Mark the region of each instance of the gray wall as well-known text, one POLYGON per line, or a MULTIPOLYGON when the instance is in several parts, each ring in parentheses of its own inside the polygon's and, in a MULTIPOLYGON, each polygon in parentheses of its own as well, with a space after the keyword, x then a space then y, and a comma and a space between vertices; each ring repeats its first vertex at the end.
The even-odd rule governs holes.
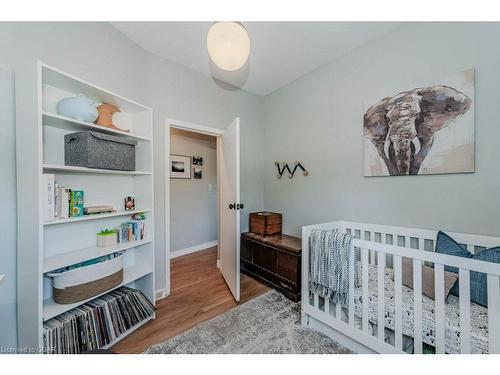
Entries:
MULTIPOLYGON (((20 312, 29 321, 33 321, 31 314, 37 306, 35 298, 39 281, 37 273, 38 237, 32 228, 37 228, 38 222, 33 210, 38 206, 38 198, 34 186, 38 186, 37 133, 37 108, 36 63, 38 59, 77 76, 154 108, 155 208, 156 272, 156 289, 165 288, 165 226, 164 215, 165 171, 164 158, 165 136, 165 121, 167 117, 224 129, 238 115, 241 119, 241 138, 242 198, 249 210, 263 209, 263 177, 260 173, 263 166, 262 138, 264 133, 261 113, 262 98, 239 90, 230 91, 220 88, 212 79, 147 53, 107 23, 0 23, 0 50, 9 52, 0 54, 0 63, 16 72, 16 142, 20 151, 17 156, 19 196, 23 196, 18 208, 19 220, 19 246, 30 251, 24 251, 25 256, 18 259, 24 270, 23 284, 35 295, 25 294, 26 303, 32 303, 32 308, 20 312)), ((2 332, 15 330, 15 322, 2 322, 2 332)), ((244 214, 242 229, 246 228, 247 220, 244 214)), ((25 326, 26 330, 36 330, 36 327, 25 326)))
POLYGON ((218 240, 217 205, 217 170, 216 137, 175 129, 171 129, 170 137, 171 154, 203 157, 202 174, 202 179, 194 179, 192 166, 190 179, 178 179, 174 178, 170 180, 170 236, 170 245, 171 253, 186 248, 218 240), (212 184, 212 191, 209 191, 209 184, 212 184))
POLYGON ((374 223, 500 235, 499 216, 500 208, 499 190, 500 182, 500 119, 498 115, 500 92, 500 23, 466 24, 437 24, 419 23, 404 26, 355 50, 343 58, 318 69, 265 98, 266 153, 265 168, 265 208, 284 213, 284 231, 298 236, 302 225, 342 219, 374 223), (363 177, 363 98, 368 97, 384 97, 440 77, 446 77, 472 67, 476 67, 476 139, 476 172, 472 174, 396 177, 363 177), (300 160, 310 173, 308 177, 276 178, 275 160, 300 160))
POLYGON ((0 223, 2 243, 0 247, 0 275, 4 275, 5 279, 0 282, 0 347, 15 347, 17 343, 17 333, 15 325, 16 319, 16 224, 15 216, 16 208, 16 173, 15 168, 16 164, 15 151, 15 112, 14 79, 13 73, 0 67, 0 195, 2 202, 2 209, 3 215, 0 216, 0 223))

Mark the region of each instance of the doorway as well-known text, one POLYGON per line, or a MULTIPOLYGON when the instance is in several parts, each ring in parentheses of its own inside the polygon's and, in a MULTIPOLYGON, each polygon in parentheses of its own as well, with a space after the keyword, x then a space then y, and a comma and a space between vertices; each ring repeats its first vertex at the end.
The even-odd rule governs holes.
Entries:
MULTIPOLYGON (((240 181, 239 148, 240 144, 239 119, 237 118, 224 130, 168 119, 166 124, 165 163, 166 167, 165 186, 165 229, 166 267, 166 296, 171 292, 171 258, 208 248, 217 241, 217 265, 235 300, 240 301, 240 210, 243 206, 239 197, 240 181), (194 218, 198 221, 196 205, 189 201, 188 190, 195 191, 206 196, 205 207, 209 207, 216 197, 216 207, 217 239, 196 244, 196 239, 202 233, 190 223, 189 218, 194 218), (213 169, 207 170, 209 178, 204 181, 204 165, 203 155, 193 155, 187 146, 196 142, 204 142, 207 153, 215 139, 216 179, 214 187, 213 169), (172 193, 177 191, 183 202, 171 202, 172 193), (172 145, 172 139, 183 139, 183 145, 172 145), (182 247, 180 243, 191 246, 182 247), (177 213, 178 217, 171 217, 177 213)), ((214 226, 205 222, 202 226, 213 238, 214 226)), ((210 221, 210 211, 199 215, 210 221)), ((200 200, 191 197, 192 201, 200 200)))
POLYGON ((218 246, 218 219, 217 196, 217 149, 215 136, 174 128, 170 128, 170 190, 170 208, 170 259, 218 246))

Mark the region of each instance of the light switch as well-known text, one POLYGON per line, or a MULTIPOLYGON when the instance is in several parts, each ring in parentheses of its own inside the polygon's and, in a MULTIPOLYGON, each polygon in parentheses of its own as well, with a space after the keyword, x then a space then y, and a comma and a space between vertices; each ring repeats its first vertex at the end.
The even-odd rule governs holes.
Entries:
POLYGON ((208 184, 208 191, 211 192, 213 191, 213 184, 208 184))

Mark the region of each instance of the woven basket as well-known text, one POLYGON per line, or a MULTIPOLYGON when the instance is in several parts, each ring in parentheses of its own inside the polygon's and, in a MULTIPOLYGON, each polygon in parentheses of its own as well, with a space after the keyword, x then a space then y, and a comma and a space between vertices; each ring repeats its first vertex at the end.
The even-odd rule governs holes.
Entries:
POLYGON ((123 282, 123 253, 114 258, 106 261, 74 269, 60 273, 50 273, 46 275, 53 278, 53 298, 56 303, 65 304, 69 304, 82 301, 103 293, 115 287, 123 282))
POLYGON ((106 277, 93 281, 75 286, 68 287, 63 289, 59 289, 53 288, 53 298, 56 303, 63 304, 69 304, 79 302, 93 297, 109 290, 122 283, 123 279, 123 270, 119 271, 106 277))

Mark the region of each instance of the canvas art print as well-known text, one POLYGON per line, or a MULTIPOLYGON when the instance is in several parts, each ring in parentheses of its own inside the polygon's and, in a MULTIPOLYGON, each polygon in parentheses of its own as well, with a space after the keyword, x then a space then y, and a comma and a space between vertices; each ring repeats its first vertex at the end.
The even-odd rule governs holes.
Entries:
POLYGON ((364 114, 364 176, 392 176, 474 172, 474 69, 470 69, 433 84, 401 92, 381 100, 370 106, 364 114))

